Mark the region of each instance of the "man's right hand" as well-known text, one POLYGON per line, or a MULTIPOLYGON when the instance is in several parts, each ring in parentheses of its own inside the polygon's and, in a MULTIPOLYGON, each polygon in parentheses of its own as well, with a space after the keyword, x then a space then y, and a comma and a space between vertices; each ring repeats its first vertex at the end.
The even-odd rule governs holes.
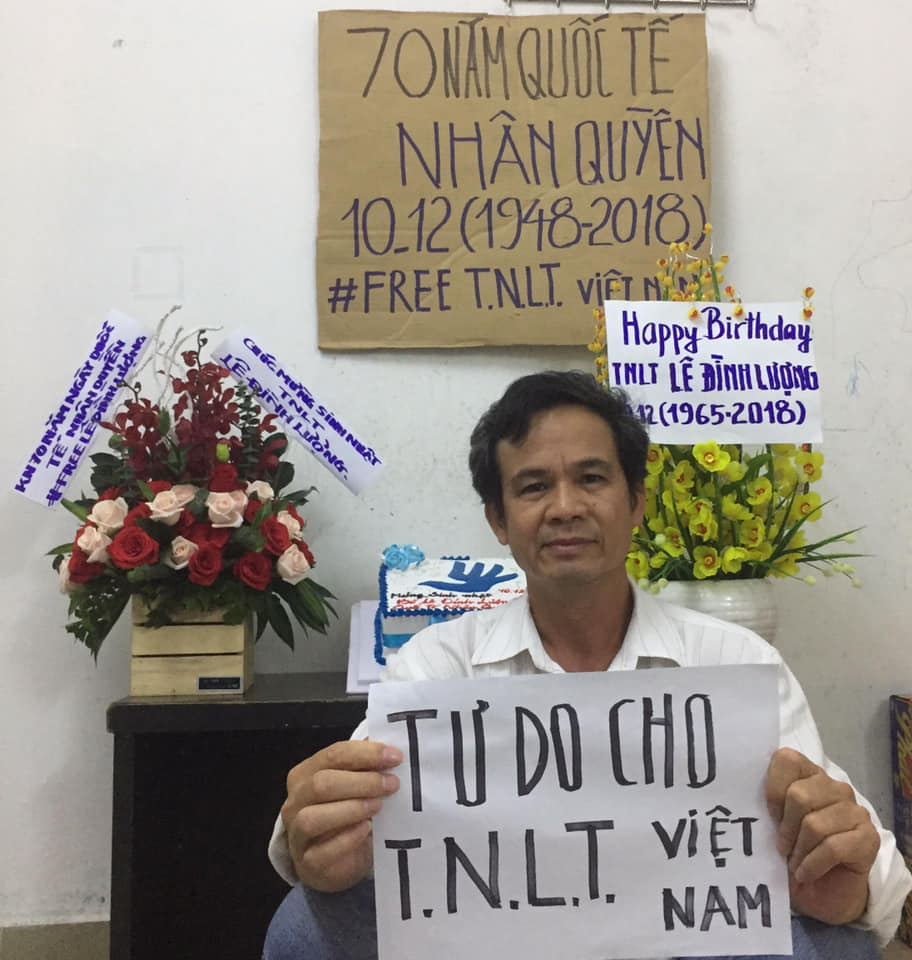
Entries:
POLYGON ((327 892, 336 892, 350 888, 369 872, 372 862, 371 818, 381 807, 383 798, 399 789, 399 778, 388 771, 403 760, 400 750, 374 741, 356 740, 334 743, 291 769, 287 778, 287 798, 280 811, 287 833, 290 853, 299 879, 310 887, 327 892))

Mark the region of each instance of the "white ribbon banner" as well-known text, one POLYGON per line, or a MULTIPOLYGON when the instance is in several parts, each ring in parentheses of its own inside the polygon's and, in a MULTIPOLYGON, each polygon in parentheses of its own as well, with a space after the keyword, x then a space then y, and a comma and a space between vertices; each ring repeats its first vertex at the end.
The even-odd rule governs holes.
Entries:
POLYGON ((250 336, 235 332, 211 352, 213 360, 223 365, 238 379, 257 391, 257 401, 282 421, 290 438, 301 444, 332 474, 354 493, 359 494, 377 477, 384 465, 372 447, 360 439, 346 424, 338 413, 317 398, 291 370, 250 336))
POLYGON ((743 315, 735 315, 737 304, 699 302, 605 301, 607 370, 611 384, 628 392, 635 411, 648 425, 651 439, 657 443, 697 443, 712 439, 720 443, 814 443, 822 441, 820 387, 813 354, 813 331, 798 302, 742 304, 743 315), (696 307, 697 317, 688 316, 696 307))
POLYGON ((74 373, 72 382, 64 398, 47 418, 44 432, 32 451, 14 486, 15 490, 32 500, 52 506, 62 498, 70 481, 83 459, 92 441, 97 427, 120 391, 121 385, 146 348, 151 334, 149 329, 125 314, 112 310, 108 314, 87 357, 74 373))

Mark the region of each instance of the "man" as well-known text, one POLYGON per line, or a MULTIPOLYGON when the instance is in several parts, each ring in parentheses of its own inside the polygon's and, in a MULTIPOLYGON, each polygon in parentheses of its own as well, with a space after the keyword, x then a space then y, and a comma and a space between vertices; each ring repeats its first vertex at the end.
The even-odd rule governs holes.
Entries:
MULTIPOLYGON (((527 594, 506 605, 426 629, 410 640, 387 669, 382 679, 409 680, 644 668, 652 666, 776 663, 779 667, 781 749, 771 759, 766 784, 768 806, 778 826, 777 848, 788 861, 795 957, 873 960, 895 929, 904 899, 912 884, 890 834, 882 829, 869 805, 855 794, 845 774, 824 756, 803 692, 774 649, 748 630, 663 603, 631 587, 624 565, 632 531, 643 519, 647 433, 628 411, 625 395, 604 390, 587 374, 546 372, 517 379, 482 418, 472 434, 469 460, 474 486, 483 501, 486 519, 499 542, 508 547, 526 575, 527 594)), ((301 958, 365 958, 376 956, 371 885, 371 818, 400 783, 393 770, 403 758, 397 750, 367 739, 363 723, 348 742, 334 744, 299 764, 288 775, 288 793, 270 849, 273 861, 289 882, 301 881, 277 913, 267 939, 265 960, 301 958)))

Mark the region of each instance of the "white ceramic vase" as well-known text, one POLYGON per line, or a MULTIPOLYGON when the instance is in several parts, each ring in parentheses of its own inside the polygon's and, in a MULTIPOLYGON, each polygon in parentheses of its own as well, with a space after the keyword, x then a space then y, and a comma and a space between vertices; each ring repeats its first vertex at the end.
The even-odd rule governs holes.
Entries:
POLYGON ((771 644, 775 643, 777 624, 777 609, 773 591, 775 586, 766 579, 726 579, 695 581, 671 581, 658 595, 661 599, 733 622, 751 629, 771 644))

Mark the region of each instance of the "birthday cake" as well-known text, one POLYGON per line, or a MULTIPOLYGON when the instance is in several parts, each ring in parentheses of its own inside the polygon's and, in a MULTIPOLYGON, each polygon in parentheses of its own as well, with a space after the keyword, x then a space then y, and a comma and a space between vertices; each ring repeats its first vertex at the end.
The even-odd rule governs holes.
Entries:
POLYGON ((379 573, 379 602, 375 619, 375 660, 384 665, 388 655, 395 652, 415 633, 426 625, 451 619, 469 611, 488 609, 510 601, 525 592, 525 575, 512 558, 473 558, 466 556, 428 558, 415 546, 392 545, 384 551, 379 573))

